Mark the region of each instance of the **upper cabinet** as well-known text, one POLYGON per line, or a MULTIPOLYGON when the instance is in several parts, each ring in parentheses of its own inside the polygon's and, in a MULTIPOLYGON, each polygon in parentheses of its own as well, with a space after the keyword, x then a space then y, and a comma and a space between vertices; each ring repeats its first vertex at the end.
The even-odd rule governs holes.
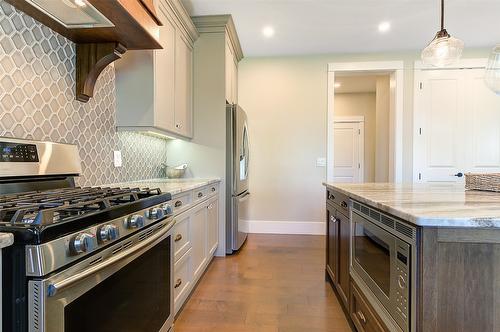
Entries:
MULTIPOLYGON (((193 20, 200 33, 214 34, 217 33, 221 34, 224 33, 225 47, 224 52, 225 56, 224 61, 225 83, 225 98, 227 103, 232 104, 236 104, 238 101, 238 63, 243 59, 243 53, 241 47, 231 15, 215 15, 211 16, 205 16, 193 17, 193 20)), ((203 57, 209 57, 219 53, 205 50, 203 57)))
POLYGON ((151 0, 122 0, 112 1, 90 0, 68 0, 62 1, 40 0, 6 0, 12 5, 63 36, 76 43, 76 99, 86 103, 93 95, 94 86, 102 70, 110 63, 120 58, 128 50, 160 49, 162 47, 159 41, 159 30, 162 23, 157 14, 151 0))
POLYGON ((119 129, 146 131, 175 136, 189 138, 193 137, 192 122, 193 78, 193 51, 194 43, 198 36, 196 28, 179 0, 158 0, 155 4, 157 15, 163 24, 160 28, 159 35, 159 40, 163 49, 151 51, 132 51, 123 56, 122 60, 116 63, 117 122, 119 129))

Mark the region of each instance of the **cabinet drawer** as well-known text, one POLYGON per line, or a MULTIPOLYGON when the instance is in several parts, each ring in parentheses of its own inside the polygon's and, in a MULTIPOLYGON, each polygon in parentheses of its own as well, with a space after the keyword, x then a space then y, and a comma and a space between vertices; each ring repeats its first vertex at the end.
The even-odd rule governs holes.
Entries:
POLYGON ((350 315, 353 322, 359 332, 384 332, 388 331, 381 322, 379 318, 378 318, 369 304, 357 287, 354 282, 351 281, 351 296, 350 315))
POLYGON ((208 196, 209 192, 209 190, 208 186, 206 186, 194 190, 193 193, 193 198, 194 202, 196 202, 204 199, 208 196))
POLYGON ((189 192, 180 194, 174 196, 172 200, 173 210, 174 208, 174 214, 176 214, 189 208, 192 202, 192 192, 189 192))
POLYGON ((209 197, 211 195, 217 194, 219 191, 219 184, 217 183, 213 183, 215 184, 212 184, 207 187, 208 189, 208 193, 209 197))
POLYGON ((339 207, 342 212, 343 212, 346 216, 349 210, 349 198, 348 196, 337 191, 331 189, 327 189, 327 202, 333 203, 338 207, 339 207))
POLYGON ((191 248, 191 235, 190 230, 191 216, 187 213, 183 213, 176 217, 175 216, 176 222, 173 233, 174 239, 174 261, 177 262, 184 254, 187 251, 191 248))
POLYGON ((192 265, 191 261, 192 259, 191 250, 189 250, 174 264, 174 302, 175 314, 182 306, 189 293, 192 280, 192 271, 191 273, 192 265))

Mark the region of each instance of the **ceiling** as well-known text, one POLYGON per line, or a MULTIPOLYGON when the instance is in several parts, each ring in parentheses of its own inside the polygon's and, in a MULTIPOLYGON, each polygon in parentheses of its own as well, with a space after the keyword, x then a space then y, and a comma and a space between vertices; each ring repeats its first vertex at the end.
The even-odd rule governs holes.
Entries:
POLYGON ((335 83, 340 85, 335 87, 335 93, 376 93, 376 87, 377 75, 369 75, 343 76, 335 76, 335 83))
MULTIPOLYGON (((433 37, 439 27, 439 0, 181 0, 192 15, 232 14, 245 56, 261 56, 342 53, 359 53, 416 50, 422 49, 433 37), (383 21, 391 21, 391 30, 384 34, 378 33, 378 24, 383 21), (262 33, 263 26, 272 25, 276 32, 272 38, 266 39, 262 33)), ((463 39, 467 47, 493 47, 495 43, 500 43, 500 0, 447 0, 445 25, 450 35, 463 39)))

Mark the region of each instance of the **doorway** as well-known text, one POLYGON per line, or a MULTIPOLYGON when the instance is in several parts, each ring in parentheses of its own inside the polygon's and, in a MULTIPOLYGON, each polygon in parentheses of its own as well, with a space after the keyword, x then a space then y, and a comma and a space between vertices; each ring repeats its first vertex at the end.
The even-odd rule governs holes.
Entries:
POLYGON ((334 121, 334 177, 333 181, 337 183, 359 183, 364 181, 364 131, 364 117, 336 117, 334 121))
MULTIPOLYGON (((335 173, 335 153, 334 149, 335 143, 335 117, 339 116, 337 108, 336 96, 338 87, 338 78, 347 77, 374 76, 384 76, 388 78, 388 101, 389 107, 387 117, 387 135, 385 144, 387 148, 387 164, 378 168, 387 173, 380 182, 402 182, 403 164, 402 139, 403 135, 403 88, 404 84, 403 67, 403 61, 394 61, 390 62, 363 62, 341 63, 330 63, 328 67, 328 107, 327 160, 327 181, 334 181, 335 173), (337 82, 337 90, 335 86, 337 82)), ((365 175, 363 181, 370 181, 365 175)))

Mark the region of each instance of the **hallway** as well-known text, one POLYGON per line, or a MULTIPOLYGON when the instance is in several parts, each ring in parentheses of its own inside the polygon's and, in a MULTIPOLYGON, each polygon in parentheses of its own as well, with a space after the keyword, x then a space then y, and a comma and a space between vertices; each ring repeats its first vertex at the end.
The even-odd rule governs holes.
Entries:
POLYGON ((175 323, 175 332, 206 332, 210 331, 225 332, 347 332, 351 331, 340 305, 331 288, 324 278, 324 236, 250 234, 245 245, 239 254, 222 258, 215 258, 190 299, 180 313, 175 323))

